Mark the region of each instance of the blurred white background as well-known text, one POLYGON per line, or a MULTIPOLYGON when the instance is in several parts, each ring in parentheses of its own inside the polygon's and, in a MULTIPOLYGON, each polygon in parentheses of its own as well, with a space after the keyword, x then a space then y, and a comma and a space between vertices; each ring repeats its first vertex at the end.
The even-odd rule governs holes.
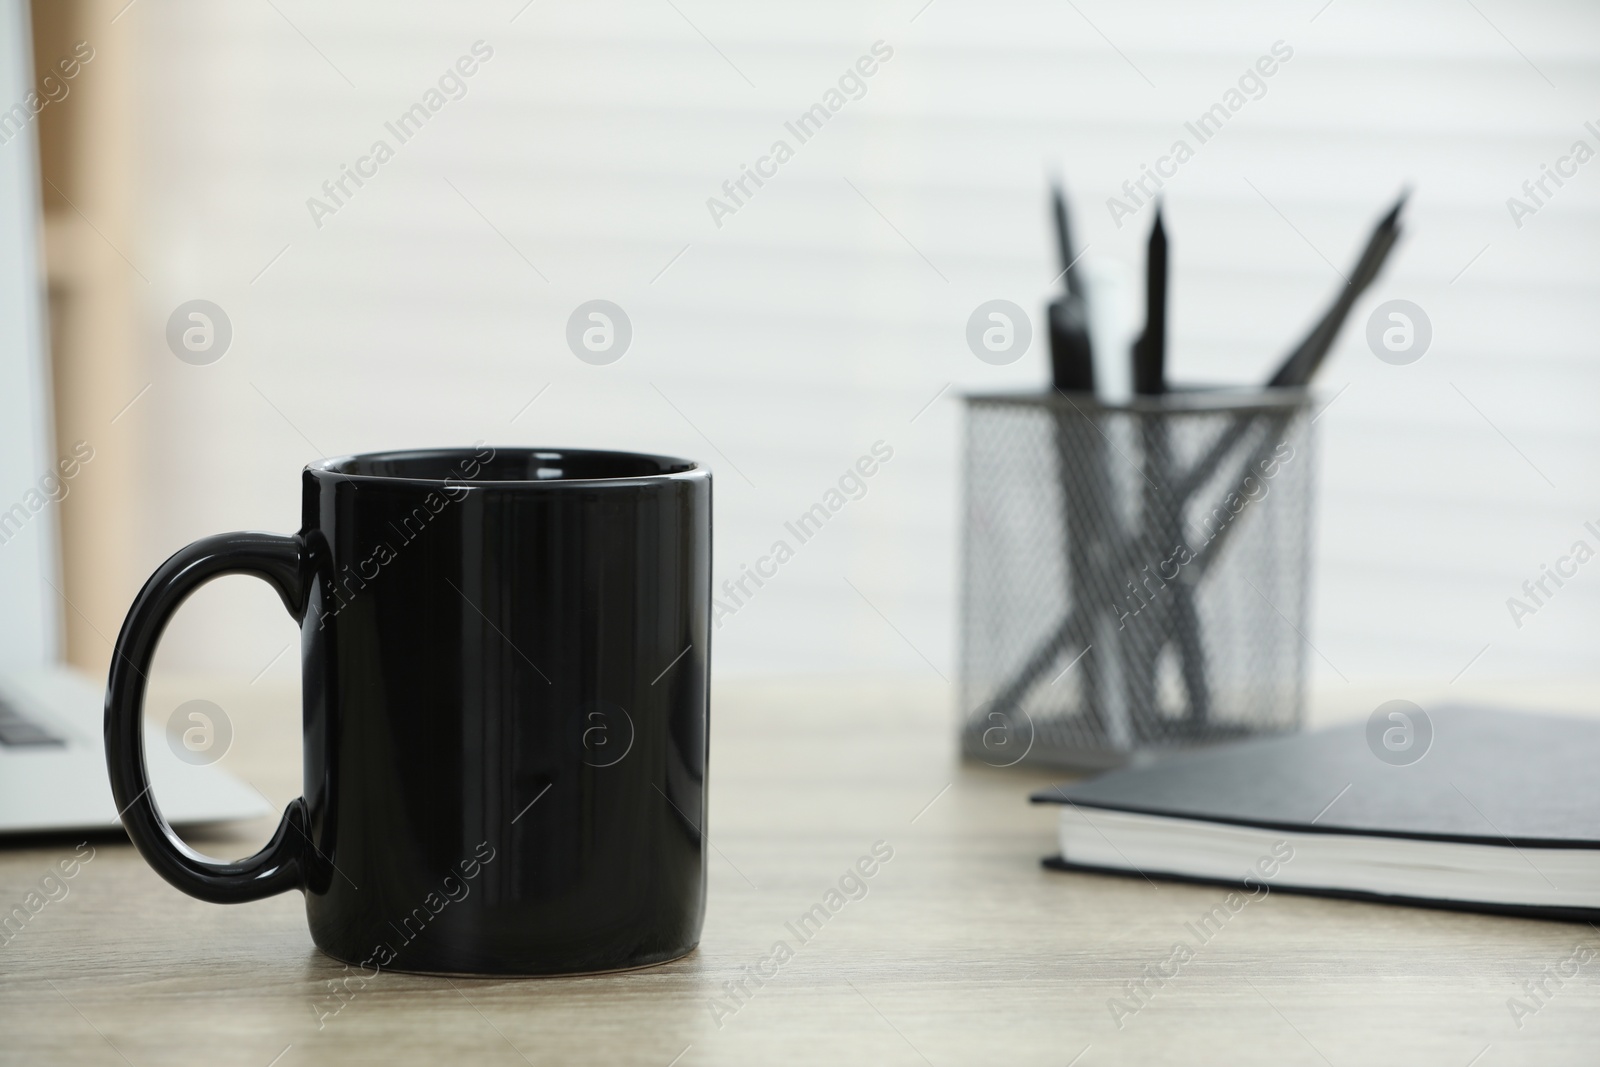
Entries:
MULTIPOLYGON (((138 55, 136 215, 144 394, 118 423, 107 447, 140 448, 136 558, 141 577, 189 539, 226 529, 298 527, 299 466, 316 456, 392 447, 488 442, 643 449, 692 456, 715 468, 717 581, 736 575, 879 439, 895 454, 855 501, 714 635, 719 674, 859 672, 955 677, 962 392, 1042 385, 1048 361, 1044 337, 1015 365, 986 366, 965 345, 967 315, 997 296, 1038 313, 1054 289, 1045 177, 1058 164, 1067 176, 1086 265, 1100 278, 1135 278, 1150 214, 1116 228, 1105 201, 1158 156, 1280 40, 1294 55, 1166 187, 1174 267, 1169 374, 1178 381, 1259 383, 1324 308, 1377 218, 1405 184, 1413 188, 1404 239, 1324 365, 1312 626, 1312 670, 1327 680, 1595 676, 1596 562, 1517 628, 1505 602, 1600 521, 1599 162, 1589 162, 1518 228, 1505 202, 1580 139, 1599 150, 1600 8, 1577 2, 1308 0, 1255 4, 874 2, 765 5, 688 0, 488 0, 426 5, 265 0, 146 3, 128 8, 94 45, 138 55), (776 139, 880 39, 894 52, 854 99, 719 229, 705 203, 776 139), (1369 311, 1397 296, 1425 308, 1435 339, 1420 363, 1394 367, 1376 359, 1363 337, 1369 311), (172 309, 195 297, 217 302, 233 323, 232 348, 210 367, 175 360, 163 336, 172 309), (596 297, 616 301, 633 321, 632 348, 611 366, 581 363, 563 339, 572 309, 596 297), (403 146, 386 128, 480 39, 494 50, 466 87, 403 146), (382 137, 397 153, 318 229, 306 203, 382 137)), ((293 627, 265 586, 237 577, 202 591, 169 632, 162 662, 184 669, 291 676, 293 627)))

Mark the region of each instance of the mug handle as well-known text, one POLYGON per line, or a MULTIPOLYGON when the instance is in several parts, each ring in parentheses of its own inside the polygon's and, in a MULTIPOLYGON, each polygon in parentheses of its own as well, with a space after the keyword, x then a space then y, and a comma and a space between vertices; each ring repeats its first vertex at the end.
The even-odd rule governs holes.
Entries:
POLYGON ((297 623, 304 619, 306 551, 301 537, 257 532, 237 532, 204 537, 171 556, 149 579, 135 599, 116 641, 106 696, 104 728, 106 756, 112 792, 127 834, 148 863, 173 886, 195 897, 215 903, 241 903, 304 887, 304 849, 310 842, 308 813, 303 797, 290 802, 271 841, 255 855, 233 862, 214 862, 191 848, 176 835, 151 795, 143 741, 143 712, 148 672, 160 638, 173 612, 197 587, 222 574, 241 573, 259 577, 273 587, 297 623))

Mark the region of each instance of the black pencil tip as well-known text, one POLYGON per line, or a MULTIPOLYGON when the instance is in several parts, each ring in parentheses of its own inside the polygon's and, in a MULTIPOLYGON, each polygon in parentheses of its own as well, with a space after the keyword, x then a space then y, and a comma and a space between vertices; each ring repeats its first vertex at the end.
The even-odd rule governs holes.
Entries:
POLYGON ((1395 203, 1383 220, 1383 224, 1391 227, 1397 224, 1400 213, 1407 202, 1412 191, 1410 185, 1402 186, 1401 191, 1395 203))

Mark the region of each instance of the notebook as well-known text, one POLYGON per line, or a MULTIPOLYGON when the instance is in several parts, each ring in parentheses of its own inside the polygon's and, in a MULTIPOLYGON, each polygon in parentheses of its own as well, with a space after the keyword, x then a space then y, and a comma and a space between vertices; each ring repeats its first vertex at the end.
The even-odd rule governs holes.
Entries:
POLYGON ((1275 890, 1579 921, 1600 921, 1600 720, 1453 706, 1422 714, 1422 721, 1396 720, 1426 744, 1399 758, 1384 745, 1398 727, 1377 719, 1311 732, 1245 741, 1187 752, 1036 793, 1033 802, 1061 804, 1060 855, 1044 861, 1051 867, 1242 886, 1252 896, 1275 890))

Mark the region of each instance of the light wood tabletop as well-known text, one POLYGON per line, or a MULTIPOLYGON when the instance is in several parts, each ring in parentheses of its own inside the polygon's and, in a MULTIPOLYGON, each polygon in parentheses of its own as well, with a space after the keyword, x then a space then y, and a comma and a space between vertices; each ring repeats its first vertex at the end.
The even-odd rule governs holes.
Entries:
MULTIPOLYGON (((1227 893, 1220 888, 1046 871, 1038 861, 1053 847, 1056 810, 1027 805, 1027 793, 1055 776, 961 764, 955 754, 951 691, 941 684, 809 683, 719 685, 713 703, 708 913, 701 948, 685 960, 612 976, 521 980, 447 979, 389 973, 334 989, 347 972, 312 946, 298 893, 229 908, 192 900, 159 880, 125 841, 94 840, 92 857, 0 952, 0 1062, 36 1064, 200 1064, 607 1063, 662 1067, 720 1063, 1100 1065, 1141 1063, 1436 1064, 1451 1067, 1600 1062, 1600 958, 1556 984, 1545 977, 1583 945, 1600 950, 1595 927, 1273 894, 1241 911, 1134 1014, 1117 1019, 1110 1005, 1227 893), (827 897, 875 846, 881 861, 814 936, 802 942, 787 925, 827 897), (1515 1019, 1507 1004, 1543 978, 1547 992, 1534 1013, 1515 1019), (748 997, 727 990, 752 971, 767 975, 748 997), (793 953, 775 961, 779 940, 793 953)), ((201 697, 222 706, 234 723, 234 744, 222 763, 281 807, 299 789, 297 693, 285 685, 161 680, 151 693, 153 710, 201 697)), ((0 901, 9 911, 58 861, 84 855, 66 839, 0 847, 0 901)), ((244 855, 267 837, 274 819, 207 836, 196 844, 214 855, 244 855)))

